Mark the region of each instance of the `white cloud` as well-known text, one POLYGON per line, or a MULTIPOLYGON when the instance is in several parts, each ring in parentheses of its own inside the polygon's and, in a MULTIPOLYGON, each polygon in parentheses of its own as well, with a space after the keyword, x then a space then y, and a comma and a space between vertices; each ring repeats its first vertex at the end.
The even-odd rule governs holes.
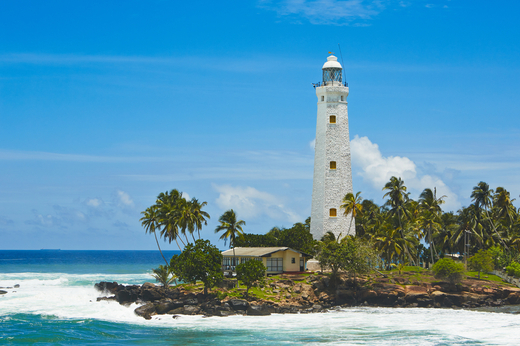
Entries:
POLYGON ((383 157, 377 144, 373 143, 366 137, 360 137, 356 135, 351 142, 352 164, 360 167, 364 170, 363 179, 372 183, 373 187, 382 187, 393 175, 405 179, 411 178, 416 176, 416 166, 414 162, 407 158, 397 156, 383 157))
POLYGON ((96 198, 91 198, 93 199, 87 199, 85 202, 85 203, 87 206, 96 208, 100 206, 104 202, 100 199, 96 198))
POLYGON ((214 189, 219 192, 219 196, 216 201, 217 205, 223 210, 234 209, 240 219, 244 220, 257 218, 262 215, 266 215, 271 218, 282 221, 289 221, 293 223, 301 220, 300 216, 283 205, 283 203, 276 197, 268 193, 260 191, 252 187, 242 187, 238 186, 234 187, 229 185, 217 185, 213 184, 214 189))
POLYGON ((381 0, 285 0, 277 1, 265 0, 259 2, 261 7, 273 10, 282 16, 300 16, 305 18, 313 24, 322 24, 347 25, 358 20, 367 20, 379 14, 385 7, 387 1, 381 0))
POLYGON ((360 137, 356 135, 351 142, 352 165, 360 168, 363 171, 359 175, 367 182, 377 189, 381 189, 389 181, 392 176, 401 177, 404 181, 409 190, 418 195, 426 188, 436 188, 438 197, 446 195, 444 209, 449 210, 453 210, 460 207, 460 203, 456 194, 438 177, 426 174, 422 175, 418 174, 416 165, 413 161, 406 157, 394 156, 384 157, 380 151, 379 147, 376 143, 372 143, 367 137, 360 137))
POLYGON ((123 191, 119 190, 117 190, 116 193, 117 198, 118 206, 125 207, 133 207, 134 205, 134 203, 132 199, 129 195, 129 194, 123 191))
POLYGON ((62 206, 58 205, 54 205, 53 208, 54 214, 42 214, 33 208, 32 212, 33 216, 32 219, 26 220, 25 223, 29 225, 33 225, 49 227, 59 227, 64 229, 79 223, 84 224, 88 222, 89 220, 88 216, 84 213, 76 209, 62 206))

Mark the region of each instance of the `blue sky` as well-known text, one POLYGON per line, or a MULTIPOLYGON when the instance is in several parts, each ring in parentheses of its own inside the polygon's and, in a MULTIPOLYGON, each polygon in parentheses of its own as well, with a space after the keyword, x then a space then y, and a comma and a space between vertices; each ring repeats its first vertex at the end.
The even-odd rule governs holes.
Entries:
POLYGON ((203 234, 223 249, 224 245, 213 232, 220 214, 232 207, 247 224, 245 232, 264 233, 274 226, 287 227, 310 216, 316 111, 316 97, 311 83, 319 81, 328 50, 337 53, 340 42, 350 94, 348 98, 354 190, 382 205, 382 187, 392 174, 402 176, 414 199, 425 187, 434 188, 447 196, 445 210, 455 210, 470 203, 471 188, 481 181, 510 190, 512 198, 519 197, 520 137, 520 27, 518 23, 520 3, 513 1, 364 1, 360 0, 284 1, 0 1, 0 249, 155 249, 155 240, 140 227, 140 212, 152 204, 159 193, 175 188, 206 202, 211 219, 203 234))

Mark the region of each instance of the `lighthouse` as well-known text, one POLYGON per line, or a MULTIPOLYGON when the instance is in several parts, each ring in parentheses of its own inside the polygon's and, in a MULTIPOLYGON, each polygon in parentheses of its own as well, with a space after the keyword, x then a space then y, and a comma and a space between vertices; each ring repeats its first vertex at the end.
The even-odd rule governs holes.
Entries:
POLYGON ((311 232, 315 239, 320 240, 324 234, 330 231, 339 239, 349 234, 355 234, 355 224, 350 215, 346 216, 340 207, 346 194, 353 192, 352 181, 347 99, 349 92, 348 84, 343 82, 342 67, 334 55, 330 55, 322 68, 322 81, 314 85, 317 97, 317 118, 312 201, 311 218, 311 232))

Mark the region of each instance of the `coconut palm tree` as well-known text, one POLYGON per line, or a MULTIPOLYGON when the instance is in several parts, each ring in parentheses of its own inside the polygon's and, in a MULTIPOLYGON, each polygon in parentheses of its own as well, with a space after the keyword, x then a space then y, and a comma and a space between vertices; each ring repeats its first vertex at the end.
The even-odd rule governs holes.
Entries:
POLYGON ((478 217, 478 222, 483 211, 490 223, 493 230, 506 249, 509 249, 500 235, 497 231, 494 223, 492 219, 489 215, 488 210, 492 205, 492 196, 493 190, 489 188, 488 184, 482 181, 478 183, 478 185, 474 187, 472 192, 471 197, 475 204, 475 206, 479 212, 478 217))
POLYGON ((206 206, 208 202, 199 202, 196 198, 192 198, 190 202, 190 206, 191 212, 193 216, 194 228, 198 233, 198 237, 200 240, 200 231, 202 228, 202 224, 207 225, 207 220, 210 219, 210 215, 205 211, 201 209, 206 206))
POLYGON ((152 275, 156 280, 157 281, 161 283, 165 289, 171 284, 171 283, 176 281, 176 276, 171 274, 173 274, 172 268, 168 265, 164 266, 159 264, 159 268, 152 269, 153 273, 152 275))
POLYGON ((162 228, 160 233, 162 237, 170 243, 174 240, 181 251, 183 250, 178 240, 180 240, 184 248, 185 244, 179 235, 180 230, 179 217, 179 202, 183 199, 180 191, 174 189, 169 192, 160 193, 157 199, 156 204, 159 210, 159 222, 162 228))
POLYGON ((386 262, 386 269, 390 270, 392 262, 396 259, 401 258, 402 251, 405 246, 405 241, 402 237, 398 230, 392 227, 388 224, 385 226, 379 229, 377 233, 373 235, 372 240, 374 246, 381 254, 382 259, 386 262))
MULTIPOLYGON (((384 194, 383 198, 388 197, 388 201, 386 203, 390 206, 389 215, 396 215, 398 220, 400 233, 404 241, 405 237, 402 224, 402 218, 401 213, 404 213, 410 220, 410 217, 405 206, 409 199, 407 191, 407 187, 404 185, 404 181, 400 178, 392 176, 389 182, 383 187, 383 191, 389 191, 384 194)), ((404 250, 406 254, 409 259, 410 263, 413 263, 412 257, 408 248, 408 247, 405 241, 404 246, 404 250)))
POLYGON ((230 209, 223 214, 219 219, 219 224, 215 230, 215 234, 223 231, 225 232, 221 235, 220 239, 225 241, 225 245, 229 238, 230 247, 234 248, 233 249, 233 262, 236 267, 235 244, 235 239, 238 237, 243 238, 243 230, 242 226, 246 226, 246 222, 242 220, 238 220, 235 213, 233 209, 230 209))
POLYGON ((507 190, 502 187, 497 187, 495 193, 493 200, 493 206, 497 208, 497 216, 499 219, 503 219, 508 221, 510 228, 513 223, 513 215, 515 214, 516 210, 512 203, 515 199, 510 199, 510 194, 507 190))
POLYGON ((360 197, 361 192, 357 192, 355 196, 351 193, 347 193, 343 199, 343 204, 339 207, 344 210, 344 215, 346 216, 351 215, 351 218, 347 234, 350 234, 352 223, 355 218, 362 215, 363 207, 362 203, 363 201, 362 197, 360 197))
POLYGON ((148 208, 142 212, 143 216, 140 220, 142 223, 142 225, 145 229, 146 233, 153 233, 159 250, 164 261, 168 266, 168 262, 165 258, 160 247, 159 243, 157 238, 156 231, 160 227, 159 220, 158 209, 155 205, 148 208))
MULTIPOLYGON (((442 227, 440 223, 440 215, 442 212, 440 205, 444 203, 445 194, 437 199, 436 192, 436 187, 433 191, 427 187, 421 194, 419 200, 419 209, 421 213, 419 219, 423 229, 427 229, 428 237, 428 241, 430 246, 431 258, 434 262, 434 249, 435 245, 432 239, 432 230, 440 229, 442 227)), ((437 255, 436 251, 435 253, 436 257, 437 255)))

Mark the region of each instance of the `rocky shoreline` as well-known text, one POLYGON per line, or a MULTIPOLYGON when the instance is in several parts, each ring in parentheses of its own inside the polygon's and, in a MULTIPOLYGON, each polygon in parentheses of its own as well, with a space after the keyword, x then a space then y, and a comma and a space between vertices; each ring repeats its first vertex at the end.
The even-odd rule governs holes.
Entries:
POLYGON ((269 315, 273 313, 309 313, 322 312, 337 307, 368 306, 393 307, 465 308, 472 309, 486 307, 496 307, 520 304, 520 288, 512 287, 490 281, 469 278, 456 285, 441 281, 421 282, 414 280, 412 275, 406 276, 377 278, 368 276, 359 278, 355 281, 345 276, 340 277, 334 288, 327 275, 297 276, 283 275, 259 288, 269 298, 225 296, 222 300, 217 297, 226 295, 227 289, 223 287, 208 295, 189 290, 182 286, 166 289, 151 283, 127 286, 112 282, 102 282, 95 284, 96 288, 108 296, 98 297, 98 301, 112 300, 124 305, 136 303, 141 305, 134 311, 138 315, 150 320, 154 315, 172 315, 175 319, 179 315, 225 316, 234 315, 269 315))

